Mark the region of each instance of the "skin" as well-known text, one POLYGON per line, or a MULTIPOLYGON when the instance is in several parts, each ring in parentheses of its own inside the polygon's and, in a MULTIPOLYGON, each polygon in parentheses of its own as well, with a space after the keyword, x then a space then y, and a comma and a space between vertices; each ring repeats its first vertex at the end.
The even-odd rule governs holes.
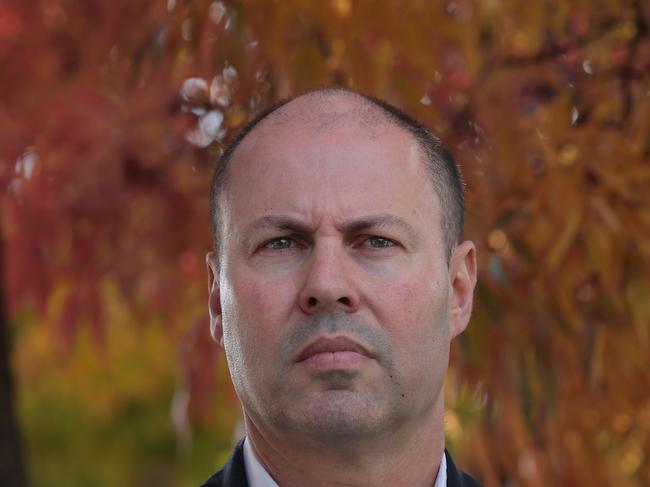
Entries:
POLYGON ((442 233, 440 203, 428 178, 415 141, 407 132, 374 116, 373 123, 361 115, 369 106, 353 95, 331 94, 325 98, 307 95, 294 100, 256 127, 232 155, 226 192, 221 198, 222 236, 218 253, 208 253, 211 327, 214 338, 224 347, 235 388, 242 404, 248 438, 258 459, 280 486, 434 485, 444 447, 442 387, 448 366, 450 341, 468 326, 476 277, 475 247, 469 240, 455 246, 448 261, 442 233), (364 349, 364 353, 319 354, 307 362, 295 362, 306 346, 320 338, 344 338, 364 349))

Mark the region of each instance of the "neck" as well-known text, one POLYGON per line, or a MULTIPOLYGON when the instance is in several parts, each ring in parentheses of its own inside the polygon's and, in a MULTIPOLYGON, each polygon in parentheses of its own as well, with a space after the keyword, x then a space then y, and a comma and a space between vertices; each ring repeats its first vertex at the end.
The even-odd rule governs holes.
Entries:
POLYGON ((399 432, 391 431, 382 436, 348 442, 342 438, 339 446, 323 448, 323 444, 306 443, 294 438, 287 438, 264 431, 245 413, 245 418, 248 440, 258 460, 281 487, 298 487, 306 485, 317 487, 332 487, 336 486, 359 487, 382 485, 406 485, 418 487, 432 487, 435 483, 444 449, 443 417, 444 407, 441 396, 430 415, 417 425, 399 432))

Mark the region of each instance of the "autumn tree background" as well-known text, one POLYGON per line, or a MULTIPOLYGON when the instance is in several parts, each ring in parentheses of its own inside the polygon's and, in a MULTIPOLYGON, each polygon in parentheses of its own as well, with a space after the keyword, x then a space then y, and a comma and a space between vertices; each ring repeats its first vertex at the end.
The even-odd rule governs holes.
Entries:
POLYGON ((650 4, 641 0, 455 0, 451 1, 289 0, 174 0, 142 2, 123 0, 5 0, 0 3, 0 149, 2 292, 0 335, 0 484, 37 486, 198 485, 226 459, 237 432, 238 410, 223 357, 208 336, 204 255, 210 247, 207 187, 221 147, 249 117, 280 98, 322 85, 346 86, 383 98, 416 116, 447 142, 459 160, 467 181, 468 235, 479 247, 480 276, 476 308, 469 329, 455 342, 446 391, 446 443, 462 465, 489 486, 650 486, 650 39, 650 4))

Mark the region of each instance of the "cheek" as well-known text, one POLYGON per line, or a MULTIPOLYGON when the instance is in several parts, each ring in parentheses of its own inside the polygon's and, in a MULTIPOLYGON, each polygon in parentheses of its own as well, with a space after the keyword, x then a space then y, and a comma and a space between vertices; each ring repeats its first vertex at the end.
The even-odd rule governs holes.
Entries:
POLYGON ((436 311, 446 305, 448 290, 445 279, 428 270, 422 272, 414 273, 394 273, 386 278, 377 280, 373 285, 372 294, 376 297, 380 297, 380 302, 386 303, 386 307, 391 307, 395 310, 399 310, 405 317, 410 316, 414 318, 418 316, 435 315, 436 311))
POLYGON ((232 276, 228 302, 224 303, 224 331, 229 328, 231 333, 238 334, 246 353, 250 352, 254 355, 269 347, 271 337, 280 335, 283 328, 289 321, 289 317, 296 301, 295 289, 290 280, 269 282, 254 274, 250 273, 239 276, 232 276))
POLYGON ((226 293, 222 292, 222 304, 225 351, 234 385, 240 397, 250 398, 255 396, 259 384, 269 383, 267 375, 277 369, 276 361, 279 356, 280 338, 290 319, 291 302, 290 289, 276 282, 272 285, 259 279, 259 276, 231 275, 227 280, 226 293))
POLYGON ((391 298, 383 304, 386 316, 380 319, 380 323, 387 328, 386 332, 391 338, 397 372, 404 389, 412 392, 414 401, 422 400, 427 404, 438 396, 448 364, 449 344, 449 328, 447 314, 447 288, 437 282, 427 285, 425 280, 417 280, 402 283, 391 290, 391 298))
POLYGON ((396 278, 375 284, 370 292, 375 297, 371 300, 373 311, 379 323, 394 340, 395 347, 404 349, 406 354, 413 353, 425 353, 433 347, 438 351, 445 346, 446 338, 448 332, 447 307, 448 289, 445 281, 442 277, 438 278, 432 277, 432 272, 423 272, 412 275, 409 279, 396 278))

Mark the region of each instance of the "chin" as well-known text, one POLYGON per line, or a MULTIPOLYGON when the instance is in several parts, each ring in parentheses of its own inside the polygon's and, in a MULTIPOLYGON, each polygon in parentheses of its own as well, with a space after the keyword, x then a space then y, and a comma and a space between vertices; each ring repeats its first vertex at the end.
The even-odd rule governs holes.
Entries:
POLYGON ((390 415, 382 412, 381 405, 375 401, 371 401, 366 397, 362 397, 356 392, 345 390, 328 390, 303 399, 302 404, 294 404, 291 410, 285 412, 284 421, 287 428, 292 429, 298 434, 305 436, 319 442, 339 442, 343 439, 350 441, 371 437, 386 430, 390 415))

